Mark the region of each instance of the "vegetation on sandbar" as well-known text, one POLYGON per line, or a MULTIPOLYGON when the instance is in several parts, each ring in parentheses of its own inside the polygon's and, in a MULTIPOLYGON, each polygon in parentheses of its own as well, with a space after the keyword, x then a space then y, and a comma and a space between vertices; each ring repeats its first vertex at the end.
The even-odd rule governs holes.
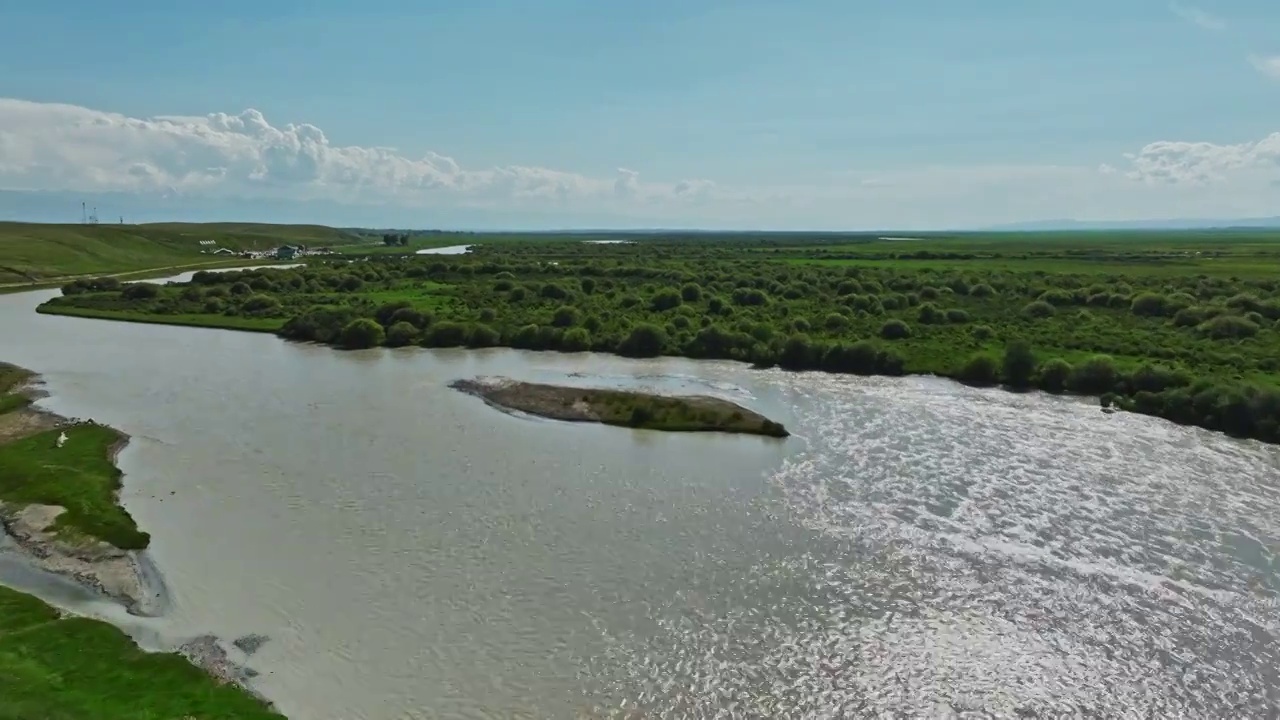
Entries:
POLYGON ((365 263, 313 261, 301 269, 198 274, 193 282, 175 286, 141 284, 113 289, 75 286, 40 310, 233 328, 251 322, 291 339, 354 348, 377 346, 477 347, 504 346, 534 350, 610 352, 639 357, 664 355, 739 360, 759 366, 868 375, 936 374, 969 383, 1100 396, 1108 404, 1240 436, 1280 443, 1280 232, 1216 232, 963 235, 891 240, 868 235, 749 234, 625 236, 626 243, 594 244, 564 237, 471 239, 473 253, 450 256, 372 255, 365 263))
POLYGON ((707 431, 785 437, 789 434, 782 425, 736 403, 708 396, 674 396, 624 390, 575 387, 513 381, 506 379, 455 380, 451 387, 477 396, 496 406, 558 420, 599 423, 641 429, 681 432, 707 431))

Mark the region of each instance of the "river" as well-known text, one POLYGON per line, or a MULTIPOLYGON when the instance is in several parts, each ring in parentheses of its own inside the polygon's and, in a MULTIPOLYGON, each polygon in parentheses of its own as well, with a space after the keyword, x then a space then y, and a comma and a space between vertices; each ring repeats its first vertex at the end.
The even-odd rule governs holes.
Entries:
POLYGON ((1262 718, 1280 708, 1276 613, 1280 451, 1128 413, 1106 415, 1082 400, 971 389, 934 378, 861 378, 760 371, 729 363, 522 352, 401 349, 343 352, 254 334, 37 315, 47 291, 0 296, 0 358, 43 372, 49 410, 112 424, 133 436, 119 460, 126 477, 122 501, 153 539, 150 554, 166 580, 171 604, 160 618, 140 619, 5 559, 0 577, 71 609, 113 619, 149 647, 165 647, 193 634, 270 637, 248 663, 261 674, 255 685, 292 718, 328 720, 604 717, 826 718, 876 716, 1262 718), (714 393, 742 401, 786 424, 790 439, 652 433, 513 417, 446 387, 450 380, 482 374, 561 382, 605 383, 714 393))

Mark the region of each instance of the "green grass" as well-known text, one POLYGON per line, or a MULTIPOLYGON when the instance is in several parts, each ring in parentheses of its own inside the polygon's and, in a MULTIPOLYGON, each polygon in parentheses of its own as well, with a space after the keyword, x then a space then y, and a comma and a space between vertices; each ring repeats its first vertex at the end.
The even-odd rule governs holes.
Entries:
POLYGON ((31 403, 30 399, 20 394, 6 394, 0 396, 0 416, 29 406, 31 403))
POLYGON ((361 293, 361 297, 378 304, 385 304, 403 302, 407 302, 420 311, 437 312, 449 305, 453 301, 448 294, 449 285, 427 281, 419 284, 403 285, 388 289, 380 289, 361 293))
POLYGON ((311 246, 330 246, 352 243, 356 238, 346 232, 322 226, 227 223, 192 224, 178 223, 134 225, 70 225, 2 222, 0 226, 0 285, 39 283, 72 276, 122 273, 216 261, 216 257, 201 252, 208 249, 200 241, 213 241, 219 246, 235 250, 264 250, 288 243, 299 243, 311 246))
POLYGON ((0 362, 0 394, 9 393, 19 385, 27 380, 32 376, 31 372, 23 368, 8 363, 0 362))
POLYGON ((177 314, 157 315, 131 311, 88 308, 83 308, 67 305, 49 305, 38 308, 39 313, 148 324, 159 324, 272 333, 278 331, 284 324, 284 319, 231 316, 216 314, 177 314))
POLYGON ((31 400, 26 396, 13 391, 22 383, 31 377, 32 373, 23 368, 11 364, 0 362, 0 415, 18 410, 31 404, 31 400))
POLYGON ((220 685, 177 653, 145 653, 121 630, 104 622, 80 617, 60 617, 58 611, 35 598, 0 586, 0 720, 284 720, 281 715, 268 711, 261 702, 239 688, 220 685))
POLYGON ((138 529, 132 517, 118 504, 116 495, 121 485, 121 473, 112 462, 113 448, 124 439, 120 433, 109 427, 85 424, 67 428, 68 441, 59 449, 56 440, 62 429, 50 430, 0 446, 0 499, 10 503, 59 505, 68 510, 58 518, 57 528, 100 539, 122 549, 141 549, 148 545, 150 536, 138 529))

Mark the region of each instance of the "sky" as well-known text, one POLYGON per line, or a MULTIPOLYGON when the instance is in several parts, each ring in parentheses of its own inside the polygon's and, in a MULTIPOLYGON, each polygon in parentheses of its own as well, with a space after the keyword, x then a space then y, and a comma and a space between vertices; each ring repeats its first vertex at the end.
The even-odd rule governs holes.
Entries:
POLYGON ((647 0, 640 2, 585 0, 359 0, 223 0, 213 3, 0 0, 0 219, 79 221, 81 199, 112 220, 255 220, 381 227, 460 228, 954 229, 1060 219, 1242 218, 1280 215, 1280 1, 1206 0, 1195 4, 1140 0, 973 0, 647 0))

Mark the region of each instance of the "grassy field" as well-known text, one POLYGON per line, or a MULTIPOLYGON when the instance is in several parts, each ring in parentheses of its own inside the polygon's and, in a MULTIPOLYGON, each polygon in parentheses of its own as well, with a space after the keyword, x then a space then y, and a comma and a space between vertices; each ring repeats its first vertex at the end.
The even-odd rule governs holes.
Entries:
POLYGON ((30 400, 25 395, 13 392, 19 385, 31 377, 31 373, 23 368, 6 363, 0 362, 0 415, 15 411, 30 405, 30 400))
POLYGON ((1228 231, 940 235, 906 240, 854 234, 805 235, 780 233, 623 235, 628 244, 593 244, 569 235, 469 236, 473 251, 465 255, 372 254, 365 263, 311 261, 306 268, 205 275, 189 285, 140 290, 69 287, 42 312, 91 312, 100 317, 200 323, 223 328, 272 319, 283 337, 355 348, 377 345, 471 346, 735 359, 763 366, 864 374, 936 374, 976 385, 1006 385, 1099 396, 1107 403, 1237 435, 1280 442, 1280 231, 1228 231))
POLYGON ((8 363, 0 362, 0 394, 5 394, 9 393, 13 390, 21 383, 32 377, 32 373, 25 369, 8 363))
POLYGON ((263 704, 237 687, 221 686, 178 654, 145 653, 122 631, 104 622, 85 618, 61 616, 57 610, 30 596, 0 586, 0 720, 16 720, 282 720, 284 716, 268 711, 263 704))
POLYGON ((120 486, 121 474, 112 461, 113 448, 124 439, 121 434, 109 427, 85 424, 65 429, 69 439, 61 449, 56 446, 56 440, 62 429, 49 430, 0 446, 0 499, 10 503, 59 505, 68 509, 57 521, 58 529, 103 540, 121 549, 142 549, 149 543, 149 536, 138 529, 132 518, 117 502, 116 495, 120 486))
MULTIPOLYGON (((58 527, 73 535, 100 539, 122 549, 139 549, 147 547, 149 536, 139 530, 130 515, 118 505, 116 496, 122 475, 113 462, 114 449, 125 439, 117 430, 100 425, 83 424, 65 428, 68 439, 62 448, 55 443, 63 428, 47 430, 0 444, 0 501, 19 504, 37 503, 62 506, 68 509, 58 520, 58 527)), ((14 390, 33 375, 27 369, 0 362, 0 415, 16 411, 30 403, 29 399, 14 390)))
POLYGON ((273 333, 281 329, 285 321, 281 318, 231 317, 225 316, 215 321, 207 314, 172 314, 160 316, 142 312, 124 312, 67 306, 59 308, 55 314, 95 319, 102 319, 149 324, 161 324, 198 327, 211 327, 236 330, 273 333))
POLYGON ((201 252, 211 248, 201 241, 213 241, 217 246, 235 250, 265 250, 287 243, 299 243, 311 246, 339 246, 360 242, 358 238, 346 232, 322 226, 227 223, 190 224, 176 223, 133 225, 79 225, 0 222, 0 285, 42 283, 54 279, 85 275, 101 275, 142 271, 219 261, 216 257, 201 252))

